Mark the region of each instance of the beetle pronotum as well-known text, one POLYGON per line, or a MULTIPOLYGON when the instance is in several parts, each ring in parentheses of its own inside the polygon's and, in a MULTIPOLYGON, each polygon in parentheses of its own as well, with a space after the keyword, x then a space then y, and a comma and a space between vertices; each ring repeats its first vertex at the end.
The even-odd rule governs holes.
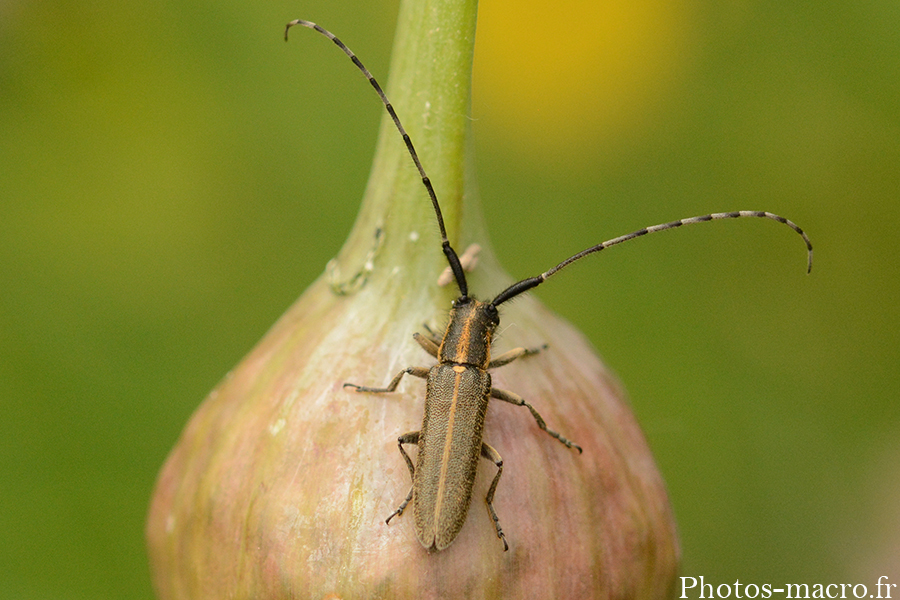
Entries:
POLYGON ((746 211, 714 213, 651 226, 600 243, 575 254, 539 275, 521 280, 506 288, 488 302, 469 296, 463 265, 449 242, 437 196, 410 138, 380 85, 353 52, 333 34, 315 23, 295 19, 285 27, 285 41, 291 27, 298 25, 312 29, 330 39, 350 58, 376 91, 404 141, 432 203, 441 237, 442 248, 460 293, 450 310, 448 327, 440 339, 431 332, 426 335, 415 333, 414 338, 423 349, 439 361, 433 367, 409 367, 399 372, 386 387, 381 388, 345 383, 344 387, 367 393, 393 392, 406 373, 426 380, 425 410, 421 429, 399 436, 398 446, 411 474, 412 488, 402 503, 386 520, 401 515, 409 503, 413 503, 416 537, 427 550, 442 550, 453 542, 465 522, 469 507, 479 458, 484 457, 494 463, 497 470, 485 499, 497 535, 508 550, 508 544, 492 503, 503 468, 500 454, 483 440, 483 427, 488 404, 491 398, 528 408, 540 428, 566 446, 582 452, 579 446, 549 428, 533 406, 516 393, 492 387, 489 369, 500 367, 524 356, 538 353, 540 349, 515 348, 491 359, 491 342, 499 321, 498 306, 539 285, 570 264, 588 255, 641 236, 687 225, 715 220, 753 217, 769 219, 788 226, 803 238, 808 252, 807 272, 811 271, 813 251, 809 237, 792 221, 770 212, 746 211), (417 444, 416 465, 403 448, 404 444, 417 444))

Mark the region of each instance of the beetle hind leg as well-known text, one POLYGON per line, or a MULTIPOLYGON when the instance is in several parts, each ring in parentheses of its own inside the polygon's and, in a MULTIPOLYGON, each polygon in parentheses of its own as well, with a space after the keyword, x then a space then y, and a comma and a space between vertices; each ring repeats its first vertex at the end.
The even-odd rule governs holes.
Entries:
MULTIPOLYGON (((398 448, 406 463, 412 480, 414 478, 415 468, 409 456, 403 448, 403 444, 417 444, 420 436, 420 432, 416 431, 406 433, 398 438, 398 448)), ((411 487, 409 493, 399 507, 387 517, 385 523, 388 524, 393 517, 402 515, 411 500, 413 496, 413 488, 411 487)))
POLYGON ((489 514, 494 524, 498 538, 504 543, 504 551, 508 551, 509 547, 505 536, 499 523, 499 520, 492 503, 494 494, 503 470, 503 465, 501 456, 495 449, 486 443, 482 442, 481 453, 482 457, 494 463, 498 470, 493 480, 486 497, 486 502, 489 514))
POLYGON ((407 496, 398 508, 387 517, 385 521, 386 524, 389 524, 392 519, 396 516, 401 516, 411 500, 413 496, 413 488, 411 487, 409 492, 407 496))

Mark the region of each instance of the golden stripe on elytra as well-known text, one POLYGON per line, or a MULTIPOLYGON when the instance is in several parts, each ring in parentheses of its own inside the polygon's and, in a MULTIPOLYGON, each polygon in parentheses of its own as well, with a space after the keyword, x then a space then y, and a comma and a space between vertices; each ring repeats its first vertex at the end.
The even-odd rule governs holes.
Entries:
POLYGON ((466 368, 458 365, 453 367, 456 374, 448 418, 448 422, 446 438, 441 462, 441 466, 434 516, 435 533, 437 533, 437 525, 440 516, 442 505, 448 467, 452 444, 452 437, 460 383, 462 374, 465 372, 466 368))

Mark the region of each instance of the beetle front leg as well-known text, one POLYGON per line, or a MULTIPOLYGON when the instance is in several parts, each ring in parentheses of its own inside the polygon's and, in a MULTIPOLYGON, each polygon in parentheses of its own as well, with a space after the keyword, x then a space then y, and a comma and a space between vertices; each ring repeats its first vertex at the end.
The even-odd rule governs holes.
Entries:
POLYGON ((570 441, 555 431, 548 429, 544 420, 534 408, 520 396, 512 392, 495 388, 491 388, 491 397, 519 406, 524 406, 528 408, 536 421, 539 428, 558 440, 569 448, 575 448, 581 453, 583 452, 582 448, 578 445, 570 441))
POLYGON ((435 341, 439 343, 442 337, 440 333, 431 328, 427 322, 421 324, 425 330, 428 337, 435 341))
POLYGON ((502 474, 503 468, 502 458, 496 450, 486 443, 482 442, 481 452, 481 456, 494 463, 498 470, 493 480, 486 497, 486 502, 490 517, 494 523, 498 537, 503 541, 504 547, 504 551, 507 551, 509 547, 505 536, 499 523, 499 520, 492 504, 493 498, 500 478, 502 474))
POLYGON ((367 393, 385 393, 394 392, 402 377, 406 374, 425 379, 428 375, 429 369, 425 367, 410 367, 399 372, 391 381, 386 388, 378 388, 362 386, 350 383, 344 383, 343 388, 354 388, 356 392, 367 393))
MULTIPOLYGON (((420 436, 420 432, 416 431, 407 433, 398 438, 398 447, 408 467, 410 473, 411 479, 414 479, 415 468, 410 458, 403 448, 403 444, 417 444, 420 436)), ((401 515, 411 500, 413 495, 413 488, 411 487, 410 492, 400 506, 386 519, 385 523, 388 524, 393 517, 401 515)))
POLYGON ((433 337, 432 332, 428 329, 428 334, 424 335, 416 332, 413 336, 416 342, 427 352, 436 359, 439 351, 440 341, 433 337))

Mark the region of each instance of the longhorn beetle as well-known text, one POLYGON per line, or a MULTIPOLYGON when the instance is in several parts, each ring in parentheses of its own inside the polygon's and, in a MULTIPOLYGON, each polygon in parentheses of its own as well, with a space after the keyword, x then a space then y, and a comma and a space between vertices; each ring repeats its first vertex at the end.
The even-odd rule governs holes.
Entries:
POLYGON ((481 301, 469 295, 463 267, 447 236, 438 199, 410 138, 380 85, 353 52, 333 34, 315 23, 295 19, 285 27, 285 41, 291 27, 298 25, 312 29, 328 38, 346 54, 372 85, 401 135, 433 206, 441 237, 442 248, 459 290, 459 297, 453 302, 446 331, 440 339, 429 330, 427 335, 414 334, 415 341, 439 362, 432 367, 409 367, 399 372, 386 387, 380 388, 344 383, 343 387, 366 393, 392 393, 406 373, 426 380, 425 411, 420 431, 407 432, 398 438, 399 450, 409 469, 413 483, 409 494, 385 522, 401 514, 412 500, 417 539, 427 550, 437 551, 448 547, 456 538, 467 517, 479 456, 493 462, 498 469, 486 496, 487 508, 498 537, 508 551, 508 545, 492 503, 503 468, 500 454, 483 440, 483 427, 489 400, 496 399, 528 408, 540 428, 567 447, 582 451, 579 446, 548 427, 534 407, 516 393, 492 387, 488 370, 505 365, 521 357, 537 353, 542 349, 515 348, 491 359, 491 341, 499 322, 498 306, 537 286, 562 269, 585 256, 642 236, 690 224, 722 219, 752 217, 769 219, 787 225, 803 238, 808 252, 807 272, 811 271, 813 251, 810 240, 800 227, 782 216, 763 211, 743 211, 708 214, 651 226, 606 241, 579 252, 539 275, 521 280, 502 291, 490 301, 481 301), (404 448, 404 444, 417 444, 418 450, 415 466, 404 448))

